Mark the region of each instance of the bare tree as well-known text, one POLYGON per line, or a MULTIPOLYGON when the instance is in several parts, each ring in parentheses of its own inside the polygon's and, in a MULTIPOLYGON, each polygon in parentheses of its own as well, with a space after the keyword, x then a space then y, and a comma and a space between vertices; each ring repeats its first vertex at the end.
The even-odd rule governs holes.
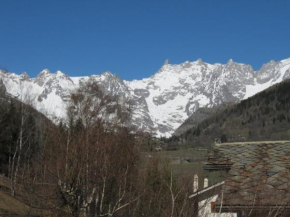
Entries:
POLYGON ((19 131, 17 143, 15 150, 10 162, 11 162, 10 169, 10 176, 9 174, 11 181, 11 194, 15 197, 15 193, 17 184, 17 180, 19 169, 23 155, 23 147, 27 145, 30 146, 30 139, 26 134, 25 136, 25 131, 29 130, 30 127, 32 127, 27 121, 29 117, 30 112, 29 111, 30 106, 29 106, 32 102, 32 100, 29 95, 29 90, 24 87, 22 83, 20 83, 20 102, 21 100, 19 111, 20 116, 19 131))
MULTIPOLYGON (((43 186, 49 186, 51 198, 51 207, 58 211, 62 207, 66 208, 71 216, 78 216, 82 215, 91 216, 112 216, 123 212, 124 208, 128 207, 140 198, 139 190, 136 180, 138 180, 138 155, 139 151, 134 141, 134 137, 127 129, 122 126, 110 124, 112 115, 121 114, 117 112, 120 105, 111 98, 103 94, 95 84, 87 84, 72 94, 72 100, 68 110, 69 123, 62 129, 57 129, 53 127, 48 130, 44 154, 40 162, 31 171, 30 186, 35 186, 36 183, 42 183, 43 186)), ((39 195, 38 191, 33 192, 39 195)))

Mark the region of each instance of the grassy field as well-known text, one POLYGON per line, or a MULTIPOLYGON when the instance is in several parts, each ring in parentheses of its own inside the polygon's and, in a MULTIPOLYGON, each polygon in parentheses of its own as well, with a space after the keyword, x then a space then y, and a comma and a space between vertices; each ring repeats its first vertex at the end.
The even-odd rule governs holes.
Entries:
MULTIPOLYGON (((46 216, 53 216, 51 211, 46 205, 50 204, 50 201, 44 200, 40 197, 37 197, 38 194, 32 195, 19 185, 15 196, 13 197, 11 194, 11 182, 7 177, 0 175, 0 216, 10 217, 15 216, 29 216, 33 217, 46 216)), ((63 211, 58 213, 66 213, 64 208, 60 210, 63 211)), ((66 214, 61 216, 67 216, 66 214)))
POLYGON ((32 216, 36 216, 40 214, 40 210, 33 209, 29 207, 29 206, 25 204, 16 197, 12 197, 11 194, 11 190, 10 185, 11 187, 10 181, 5 177, 0 175, 0 216, 25 216, 29 215, 32 216))
POLYGON ((169 165, 175 175, 180 176, 186 175, 193 176, 196 174, 200 177, 200 180, 207 178, 209 179, 209 185, 212 185, 221 181, 224 180, 224 172, 210 172, 203 170, 203 168, 207 159, 208 153, 207 149, 199 149, 187 148, 172 151, 148 152, 143 152, 143 156, 148 159, 153 158, 160 158, 161 166, 165 165, 169 165))

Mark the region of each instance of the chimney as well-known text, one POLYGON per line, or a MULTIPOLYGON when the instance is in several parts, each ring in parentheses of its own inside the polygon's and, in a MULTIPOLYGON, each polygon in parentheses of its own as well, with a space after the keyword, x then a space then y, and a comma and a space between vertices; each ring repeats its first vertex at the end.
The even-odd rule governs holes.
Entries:
POLYGON ((204 178, 204 188, 207 188, 208 186, 208 179, 206 178, 204 178))
POLYGON ((194 176, 193 187, 193 192, 197 192, 198 190, 198 175, 195 174, 194 176))

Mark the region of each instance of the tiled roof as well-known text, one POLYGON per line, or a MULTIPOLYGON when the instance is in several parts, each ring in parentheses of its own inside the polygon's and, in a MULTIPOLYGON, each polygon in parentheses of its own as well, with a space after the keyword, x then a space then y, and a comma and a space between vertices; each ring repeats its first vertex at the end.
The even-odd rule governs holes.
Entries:
POLYGON ((223 195, 220 194, 215 204, 226 207, 251 206, 255 207, 262 206, 285 206, 290 207, 290 141, 282 141, 280 142, 267 142, 231 143, 217 144, 213 150, 213 154, 209 159, 206 168, 221 168, 225 165, 228 165, 230 169, 224 185, 223 195), (223 197, 223 201, 221 204, 221 197, 223 197))

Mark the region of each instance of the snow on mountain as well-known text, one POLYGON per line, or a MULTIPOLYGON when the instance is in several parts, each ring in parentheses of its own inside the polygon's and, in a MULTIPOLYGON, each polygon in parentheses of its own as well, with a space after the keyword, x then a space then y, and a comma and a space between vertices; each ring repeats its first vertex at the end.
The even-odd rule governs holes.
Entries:
POLYGON ((213 65, 205 63, 200 59, 194 62, 186 62, 182 64, 176 65, 165 64, 156 74, 149 78, 141 80, 136 80, 126 83, 137 97, 139 92, 147 93, 146 96, 142 96, 148 106, 148 113, 154 124, 151 128, 156 131, 159 136, 163 135, 168 136, 183 123, 184 120, 200 107, 209 107, 230 101, 237 101, 243 98, 245 91, 245 85, 254 84, 253 80, 254 72, 251 66, 234 63, 231 59, 226 65, 218 64, 213 65))
POLYGON ((235 63, 232 59, 225 64, 209 64, 204 62, 200 59, 194 62, 187 61, 181 64, 169 64, 167 60, 155 75, 141 80, 125 81, 109 72, 105 72, 100 75, 96 75, 80 77, 71 77, 59 71, 52 73, 46 69, 39 73, 36 78, 30 78, 26 72, 20 75, 0 70, 0 86, 8 92, 23 101, 31 104, 40 111, 56 122, 60 119, 66 119, 66 108, 70 93, 78 87, 82 83, 88 81, 96 81, 105 94, 119 97, 120 102, 124 101, 132 103, 132 123, 136 128, 154 133, 158 136, 169 136, 194 112, 199 108, 204 107, 211 107, 226 102, 235 102, 249 97, 267 88, 272 85, 290 77, 290 58, 278 62, 272 61, 262 66, 260 70, 255 72, 251 66, 246 64, 235 63))
POLYGON ((269 87, 286 79, 290 78, 290 58, 277 62, 273 61, 273 60, 268 63, 263 65, 261 69, 255 73, 254 84, 250 85, 246 85, 246 92, 243 98, 244 99, 245 99, 254 95, 257 93, 262 91, 269 87))

